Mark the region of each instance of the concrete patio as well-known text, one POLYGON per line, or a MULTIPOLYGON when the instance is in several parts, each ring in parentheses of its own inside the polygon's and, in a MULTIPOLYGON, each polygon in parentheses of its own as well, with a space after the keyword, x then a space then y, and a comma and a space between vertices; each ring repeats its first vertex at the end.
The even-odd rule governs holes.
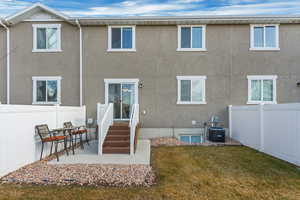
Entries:
POLYGON ((58 163, 55 159, 48 162, 48 164, 107 164, 128 165, 141 164, 146 165, 150 165, 150 140, 138 140, 136 152, 133 156, 126 154, 103 154, 102 156, 98 155, 98 140, 94 140, 90 141, 90 145, 85 144, 83 149, 79 148, 75 150, 75 156, 71 153, 68 157, 66 154, 60 156, 58 163))

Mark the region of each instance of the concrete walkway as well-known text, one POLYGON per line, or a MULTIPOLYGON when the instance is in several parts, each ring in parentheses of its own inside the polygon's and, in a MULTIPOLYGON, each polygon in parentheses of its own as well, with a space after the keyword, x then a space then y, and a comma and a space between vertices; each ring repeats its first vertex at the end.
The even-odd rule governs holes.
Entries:
POLYGON ((101 156, 98 155, 98 140, 90 141, 90 145, 85 144, 83 149, 79 148, 75 150, 75 155, 71 154, 68 156, 65 154, 59 158, 61 160, 57 163, 56 159, 49 161, 48 164, 113 164, 128 165, 139 164, 150 165, 150 150, 151 146, 150 144, 150 140, 138 140, 137 149, 135 155, 131 156, 127 154, 104 154, 101 156))

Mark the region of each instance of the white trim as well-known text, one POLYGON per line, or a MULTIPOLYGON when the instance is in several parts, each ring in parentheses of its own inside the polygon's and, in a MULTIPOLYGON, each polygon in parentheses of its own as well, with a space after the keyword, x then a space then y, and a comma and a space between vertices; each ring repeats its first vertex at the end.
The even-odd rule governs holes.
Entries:
POLYGON ((250 46, 249 50, 252 51, 280 51, 279 42, 279 24, 251 24, 250 27, 250 46), (275 26, 276 36, 275 41, 276 39, 276 47, 266 47, 266 34, 265 27, 268 26, 275 26), (260 27, 264 28, 264 47, 255 47, 254 44, 254 28, 256 27, 260 27))
POLYGON ((136 26, 134 25, 130 26, 108 26, 108 47, 107 52, 136 52, 136 26), (121 48, 112 48, 111 44, 112 42, 112 35, 111 37, 112 32, 112 28, 121 28, 121 32, 123 31, 123 28, 132 28, 132 48, 122 48, 122 40, 123 34, 121 33, 121 48))
POLYGON ((63 20, 57 19, 27 19, 22 21, 29 22, 63 22, 63 20))
POLYGON ((32 104, 41 104, 56 105, 60 105, 61 103, 61 83, 62 77, 60 76, 34 76, 32 77, 33 83, 33 99, 32 104), (57 101, 55 102, 47 102, 49 101, 44 102, 40 102, 36 101, 36 95, 37 91, 36 84, 37 81, 57 81, 57 101))
POLYGON ((80 49, 80 106, 83 106, 83 41, 82 32, 82 28, 78 19, 76 21, 77 26, 78 24, 79 31, 79 35, 80 39, 79 43, 80 49))
POLYGON ((177 104, 184 104, 182 105, 192 104, 199 105, 203 104, 207 104, 206 99, 206 81, 207 77, 205 76, 177 76, 177 104), (181 101, 181 80, 191 80, 189 81, 196 80, 201 80, 202 82, 203 97, 203 101, 193 101, 192 96, 192 81, 191 84, 191 101, 187 102, 183 101, 181 101))
POLYGON ((32 80, 62 80, 62 77, 60 76, 34 76, 33 75, 32 80))
MULTIPOLYGON (((248 99, 247 104, 277 104, 277 81, 276 81, 278 77, 277 75, 249 75, 247 76, 248 82, 248 99), (251 100, 252 93, 251 86, 252 83, 250 82, 253 80, 272 80, 273 82, 273 101, 262 101, 264 100, 259 101, 255 101, 251 100)), ((261 93, 263 94, 263 90, 261 90, 261 93)), ((263 98, 263 95, 262 96, 261 94, 261 98, 263 98)), ((263 84, 261 84, 262 86, 260 87, 263 87, 263 84)))
POLYGON ((200 79, 205 79, 206 81, 207 77, 208 76, 177 76, 175 77, 179 80, 200 80, 198 79, 202 80, 200 79))
POLYGON ((136 49, 107 49, 107 52, 136 52, 136 49))
POLYGON ((36 3, 31 6, 17 13, 6 18, 4 19, 7 21, 9 21, 17 17, 18 17, 23 14, 30 11, 31 10, 33 10, 35 8, 40 8, 44 10, 65 20, 69 20, 69 17, 55 10, 40 3, 36 3))
POLYGON ((178 41, 177 44, 178 44, 176 52, 177 51, 188 51, 186 52, 193 51, 207 51, 206 46, 206 25, 178 25, 177 28, 177 37, 178 41), (190 27, 191 29, 191 47, 189 48, 181 48, 181 28, 184 27, 190 27), (202 48, 192 48, 192 39, 193 41, 192 34, 192 28, 194 27, 202 27, 202 48))
POLYGON ((5 103, 10 104, 10 31, 9 27, 8 27, 3 23, 1 19, 0 18, 0 23, 6 30, 6 37, 7 35, 6 41, 7 39, 6 44, 6 57, 7 61, 6 65, 7 75, 6 73, 7 79, 7 85, 6 90, 7 102, 5 103))
MULTIPOLYGON (((108 89, 109 84, 115 83, 116 84, 125 84, 127 83, 134 84, 135 92, 135 104, 139 104, 139 94, 138 87, 139 79, 104 79, 105 85, 105 104, 109 105, 107 104, 109 103, 108 100, 108 93, 109 95, 108 89)), ((117 119, 120 120, 129 120, 127 119, 117 119)))
POLYGON ((32 52, 62 52, 61 45, 61 24, 34 24, 32 25, 33 29, 33 48, 32 52), (57 28, 57 41, 58 39, 57 49, 37 49, 37 28, 57 28))

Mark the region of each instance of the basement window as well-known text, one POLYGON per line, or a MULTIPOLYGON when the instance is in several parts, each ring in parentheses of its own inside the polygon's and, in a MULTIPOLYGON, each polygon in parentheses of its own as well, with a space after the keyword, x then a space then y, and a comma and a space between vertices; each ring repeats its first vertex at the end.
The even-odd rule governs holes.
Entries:
POLYGON ((202 136, 196 135, 181 135, 180 137, 180 141, 190 144, 193 144, 202 143, 203 141, 201 137, 202 136))

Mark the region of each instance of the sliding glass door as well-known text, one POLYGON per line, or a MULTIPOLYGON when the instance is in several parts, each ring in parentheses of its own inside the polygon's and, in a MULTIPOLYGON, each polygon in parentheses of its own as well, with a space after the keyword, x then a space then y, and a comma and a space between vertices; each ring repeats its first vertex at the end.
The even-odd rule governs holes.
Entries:
POLYGON ((134 83, 109 83, 108 86, 108 103, 113 103, 114 105, 114 118, 117 120, 129 120, 130 118, 131 110, 132 106, 135 102, 136 88, 134 83))

